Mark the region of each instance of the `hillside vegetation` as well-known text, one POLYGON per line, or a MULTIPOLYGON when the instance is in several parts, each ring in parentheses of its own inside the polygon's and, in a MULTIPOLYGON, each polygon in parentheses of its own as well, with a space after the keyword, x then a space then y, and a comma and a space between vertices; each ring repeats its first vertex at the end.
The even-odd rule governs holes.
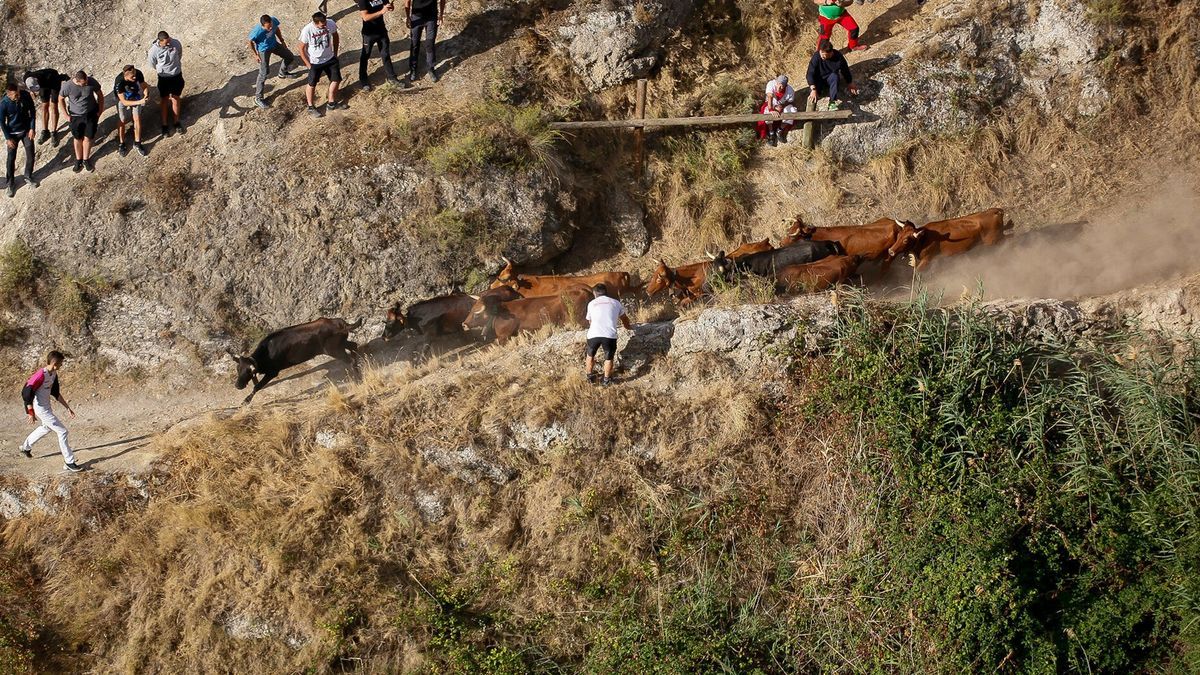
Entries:
POLYGON ((559 671, 636 672, 891 670, 906 672, 1188 671, 1200 666, 1196 628, 1200 539, 1194 526, 1200 481, 1200 355, 1194 344, 1176 352, 1144 335, 1113 335, 1074 345, 1011 337, 974 308, 880 307, 851 299, 839 312, 835 339, 814 358, 799 346, 780 345, 787 372, 759 387, 714 357, 696 364, 699 379, 664 362, 648 379, 602 391, 557 371, 521 372, 505 357, 493 367, 409 370, 289 411, 249 413, 159 441, 164 458, 144 497, 124 481, 83 484, 57 515, 30 515, 6 525, 7 548, 42 571, 41 626, 117 670, 263 670, 475 672, 559 671))

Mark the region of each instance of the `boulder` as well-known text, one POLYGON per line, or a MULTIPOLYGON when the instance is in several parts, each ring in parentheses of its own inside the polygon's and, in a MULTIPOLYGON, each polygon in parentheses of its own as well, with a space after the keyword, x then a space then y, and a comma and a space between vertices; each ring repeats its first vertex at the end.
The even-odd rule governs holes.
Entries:
POLYGON ((665 39, 692 11, 693 2, 686 0, 644 0, 640 2, 612 3, 573 12, 565 24, 558 29, 556 44, 569 56, 574 69, 590 90, 596 91, 645 76, 658 64, 665 39))

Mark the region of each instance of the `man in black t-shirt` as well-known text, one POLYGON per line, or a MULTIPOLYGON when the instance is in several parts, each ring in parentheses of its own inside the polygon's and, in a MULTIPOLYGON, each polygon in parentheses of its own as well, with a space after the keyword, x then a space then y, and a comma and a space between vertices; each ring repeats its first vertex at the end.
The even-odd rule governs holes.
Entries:
POLYGON ((118 125, 119 153, 123 158, 128 152, 125 129, 131 117, 133 122, 134 146, 139 154, 144 157, 148 154, 141 142, 142 130, 141 112, 147 101, 148 86, 142 72, 131 64, 125 66, 114 82, 114 94, 118 116, 118 125))
POLYGON ((67 75, 63 74, 52 68, 46 68, 37 70, 25 72, 23 79, 28 90, 37 93, 41 103, 43 130, 38 140, 39 145, 52 138, 55 146, 59 145, 59 136, 57 130, 59 122, 58 109, 58 102, 62 83, 68 79, 67 75), (30 79, 36 83, 37 87, 32 86, 30 79))
POLYGON ((384 16, 394 10, 394 0, 356 0, 363 21, 362 30, 363 47, 360 54, 359 71, 360 84, 364 91, 371 91, 372 87, 368 78, 368 62, 374 47, 378 45, 385 73, 389 81, 400 83, 391 60, 390 40, 384 16))
POLYGON ((444 15, 446 0, 406 0, 407 24, 410 30, 409 81, 418 80, 418 56, 423 33, 426 39, 426 54, 431 80, 436 83, 440 78, 436 71, 436 40, 438 26, 444 15))

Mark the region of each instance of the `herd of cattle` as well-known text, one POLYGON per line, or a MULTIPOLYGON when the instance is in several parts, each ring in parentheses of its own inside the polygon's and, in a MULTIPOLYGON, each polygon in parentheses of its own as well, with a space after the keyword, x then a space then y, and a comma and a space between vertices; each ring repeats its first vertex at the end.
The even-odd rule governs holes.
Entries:
MULTIPOLYGON (((908 256, 910 264, 918 270, 925 269, 933 258, 964 253, 978 244, 997 245, 1012 227, 1001 209, 995 208, 965 216, 917 226, 911 222, 885 218, 862 226, 820 227, 805 226, 798 217, 791 225, 777 248, 768 239, 745 244, 728 253, 709 254, 709 260, 671 268, 661 259, 648 282, 643 283, 625 271, 570 276, 518 274, 508 260, 489 289, 477 295, 456 292, 411 304, 405 311, 399 303, 387 311, 383 339, 390 340, 409 330, 428 337, 471 331, 502 344, 519 333, 551 325, 586 325, 584 319, 593 286, 603 283, 612 297, 655 296, 667 290, 680 306, 686 306, 746 274, 774 280, 777 293, 815 292, 849 280, 864 262, 878 262, 884 271, 897 257, 908 256)), ((348 338, 363 322, 351 324, 341 319, 324 318, 282 329, 264 337, 250 355, 228 354, 237 362, 237 389, 244 389, 251 381, 255 384, 245 403, 285 369, 324 354, 348 364, 353 374, 358 375, 359 346, 348 338)))

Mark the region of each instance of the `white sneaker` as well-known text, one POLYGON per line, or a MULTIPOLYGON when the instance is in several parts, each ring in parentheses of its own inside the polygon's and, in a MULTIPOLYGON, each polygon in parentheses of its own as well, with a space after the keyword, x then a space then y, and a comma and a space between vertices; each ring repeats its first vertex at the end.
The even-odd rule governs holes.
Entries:
POLYGON ((31 448, 23 443, 19 447, 21 454, 28 458, 32 458, 32 453, 31 448))

